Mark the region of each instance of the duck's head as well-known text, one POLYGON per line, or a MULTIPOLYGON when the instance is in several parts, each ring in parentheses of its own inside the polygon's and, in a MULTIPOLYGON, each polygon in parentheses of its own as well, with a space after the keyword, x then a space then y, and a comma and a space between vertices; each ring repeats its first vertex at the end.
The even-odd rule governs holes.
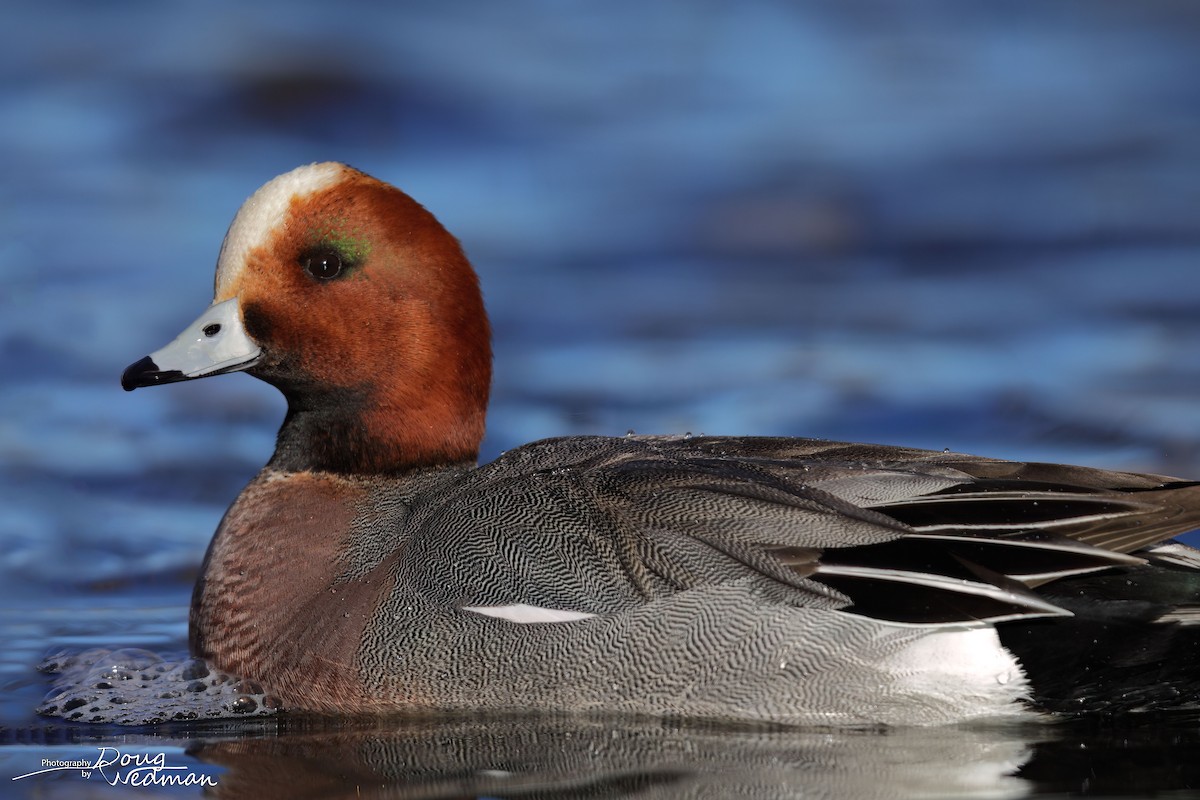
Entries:
POLYGON ((403 472, 422 467, 475 461, 483 433, 491 371, 489 329, 476 276, 458 243, 425 208, 397 189, 340 163, 322 163, 298 168, 266 183, 246 201, 232 222, 218 257, 214 303, 173 342, 130 366, 121 378, 125 390, 243 370, 280 388, 290 405, 271 465, 279 469, 368 474, 403 472))

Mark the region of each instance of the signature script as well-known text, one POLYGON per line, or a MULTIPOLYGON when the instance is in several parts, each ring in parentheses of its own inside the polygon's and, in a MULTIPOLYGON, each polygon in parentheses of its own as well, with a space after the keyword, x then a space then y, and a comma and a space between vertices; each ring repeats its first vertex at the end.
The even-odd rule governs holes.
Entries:
POLYGON ((122 753, 118 748, 106 746, 97 748, 99 752, 95 760, 79 759, 67 760, 42 758, 41 763, 42 769, 13 777, 13 781, 40 775, 63 771, 79 771, 84 779, 100 779, 112 786, 122 785, 133 786, 217 786, 217 780, 210 775, 190 773, 188 766, 173 766, 168 764, 165 752, 152 753, 148 752, 122 753))

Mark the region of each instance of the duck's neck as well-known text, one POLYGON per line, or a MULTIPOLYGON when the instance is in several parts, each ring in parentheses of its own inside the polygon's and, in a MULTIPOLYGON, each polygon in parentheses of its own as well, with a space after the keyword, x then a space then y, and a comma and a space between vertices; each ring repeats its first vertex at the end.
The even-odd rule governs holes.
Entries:
POLYGON ((286 472, 315 471, 346 475, 404 474, 423 469, 476 463, 484 428, 484 412, 479 408, 477 399, 470 404, 447 404, 434 397, 415 407, 409 397, 401 404, 348 391, 315 395, 308 393, 295 394, 284 390, 288 400, 288 411, 277 438, 276 449, 267 467, 286 472))

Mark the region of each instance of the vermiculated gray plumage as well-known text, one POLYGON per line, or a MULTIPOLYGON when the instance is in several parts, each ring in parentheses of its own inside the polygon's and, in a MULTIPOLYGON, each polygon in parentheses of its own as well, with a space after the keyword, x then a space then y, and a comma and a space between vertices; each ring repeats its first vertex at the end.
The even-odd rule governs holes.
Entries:
MULTIPOLYGON (((926 722, 954 719, 960 711, 914 700, 903 677, 893 674, 889 659, 933 631, 1066 614, 1019 579, 1049 574, 1051 583, 1107 568, 1129 569, 1141 561, 1118 554, 1194 527, 1200 517, 1200 487, 1152 476, 997 461, 955 454, 794 439, 695 437, 573 438, 531 443, 476 470, 415 476, 410 485, 384 480, 368 494, 343 582, 385 563, 389 587, 375 624, 367 624, 357 658, 373 693, 438 708, 602 709, 831 723, 926 722), (474 614, 462 609, 518 604, 596 615, 576 622, 524 624, 474 614)), ((1049 619, 1066 631, 1071 620, 1049 619)))

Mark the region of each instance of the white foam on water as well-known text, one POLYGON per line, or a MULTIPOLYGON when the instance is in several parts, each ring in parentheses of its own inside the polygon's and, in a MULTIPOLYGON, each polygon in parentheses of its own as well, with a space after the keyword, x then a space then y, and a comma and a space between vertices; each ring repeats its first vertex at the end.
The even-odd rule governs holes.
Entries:
POLYGON ((168 659, 147 650, 133 648, 117 650, 95 649, 76 654, 62 653, 47 657, 38 669, 55 677, 53 687, 36 711, 43 716, 58 717, 66 721, 126 725, 147 725, 167 722, 268 716, 277 713, 281 704, 256 683, 213 669, 203 660, 183 656, 177 659, 168 659))

